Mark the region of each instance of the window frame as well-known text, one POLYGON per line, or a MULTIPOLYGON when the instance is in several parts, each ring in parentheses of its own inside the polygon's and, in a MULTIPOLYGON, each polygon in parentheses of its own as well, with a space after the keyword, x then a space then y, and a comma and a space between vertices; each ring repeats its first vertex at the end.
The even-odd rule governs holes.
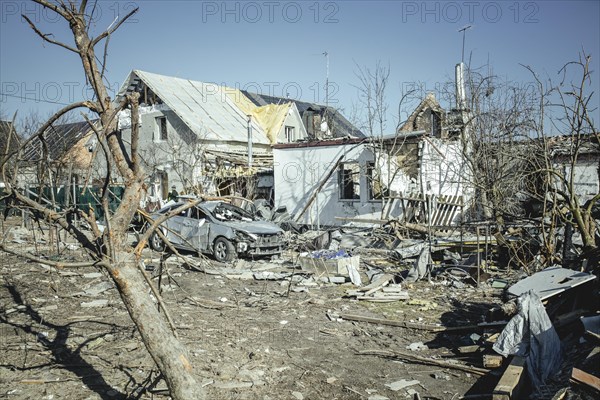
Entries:
POLYGON ((155 117, 156 134, 155 138, 155 142, 164 142, 168 140, 168 125, 166 116, 162 115, 164 116, 161 116, 155 117))
POLYGON ((338 198, 340 201, 355 202, 360 202, 361 198, 361 169, 358 161, 341 162, 338 168, 338 198), (353 197, 345 197, 348 190, 347 186, 350 181, 352 184, 352 191, 354 195, 353 197), (357 169, 348 175, 345 171, 351 171, 348 166, 354 167, 357 169), (351 176, 351 180, 346 179, 347 176, 351 176))
POLYGON ((294 142, 297 140, 296 135, 296 127, 291 125, 285 125, 284 127, 284 131, 286 139, 287 142, 290 143, 294 142), (292 137, 290 139, 290 132, 292 137))

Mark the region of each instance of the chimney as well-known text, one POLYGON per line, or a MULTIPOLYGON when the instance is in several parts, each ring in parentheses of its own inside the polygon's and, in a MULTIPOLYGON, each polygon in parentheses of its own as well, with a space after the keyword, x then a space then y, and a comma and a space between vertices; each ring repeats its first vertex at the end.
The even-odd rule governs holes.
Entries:
POLYGON ((457 103, 456 106, 458 110, 464 110, 466 107, 466 96, 465 92, 464 71, 464 65, 461 61, 461 63, 457 64, 455 68, 455 79, 456 99, 457 103))

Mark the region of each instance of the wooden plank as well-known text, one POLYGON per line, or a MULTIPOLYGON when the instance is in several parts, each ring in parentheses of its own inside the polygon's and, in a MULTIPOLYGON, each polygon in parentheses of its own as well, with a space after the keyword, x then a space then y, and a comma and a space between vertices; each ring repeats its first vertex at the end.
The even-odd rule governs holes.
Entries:
POLYGON ((394 351, 376 350, 368 350, 364 351, 359 351, 355 354, 362 355, 371 355, 414 362, 421 363, 427 365, 433 365, 447 368, 456 369, 480 375, 485 375, 490 372, 490 370, 482 368, 468 366, 463 364, 453 363, 435 359, 420 356, 410 353, 403 352, 398 350, 394 351))
POLYGON ((378 318, 346 313, 340 314, 340 318, 352 321, 375 323, 384 325, 393 326, 436 332, 457 332, 478 330, 488 328, 498 328, 506 325, 507 322, 489 323, 474 325, 450 327, 418 323, 414 323, 396 320, 378 318))
POLYGON ((496 355, 487 354, 483 355, 483 366, 486 368, 492 368, 490 369, 498 368, 502 366, 504 360, 503 356, 499 355, 496 355))
POLYGON ((437 203, 436 206, 437 214, 437 218, 434 222, 434 225, 446 225, 445 221, 448 213, 449 213, 449 206, 445 204, 441 203, 437 203))
POLYGON ((471 345, 467 346, 462 346, 457 349, 459 353, 464 354, 474 353, 480 351, 481 349, 482 348, 478 345, 471 345))
POLYGON ((345 156, 346 155, 341 155, 325 177, 319 184, 310 197, 304 207, 296 217, 294 222, 299 222, 301 218, 317 197, 320 191, 323 187, 328 181, 341 163, 345 156))
POLYGON ((524 374, 525 368, 525 358, 517 356, 513 356, 511 362, 500 379, 493 392, 492 400, 512 400, 519 399, 520 391, 525 380, 524 378, 526 374, 524 374))
POLYGON ((571 380, 585 385, 599 392, 600 392, 600 378, 597 377, 579 369, 573 368, 572 374, 571 376, 571 380))
POLYGON ((333 217, 337 220, 355 222, 362 223, 366 223, 383 225, 389 222, 389 220, 381 219, 358 218, 353 217, 333 217))
POLYGON ((366 292, 365 294, 370 294, 386 285, 392 280, 394 279, 394 275, 388 274, 384 274, 368 285, 359 288, 356 290, 366 292))

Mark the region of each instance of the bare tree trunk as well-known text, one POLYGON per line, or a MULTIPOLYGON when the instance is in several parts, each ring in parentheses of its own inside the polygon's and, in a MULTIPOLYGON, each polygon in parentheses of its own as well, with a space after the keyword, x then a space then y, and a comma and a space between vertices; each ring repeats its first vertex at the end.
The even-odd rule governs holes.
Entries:
POLYGON ((152 297, 142 275, 132 254, 127 252, 117 252, 117 262, 112 264, 107 268, 117 287, 120 295, 129 313, 137 328, 148 351, 159 369, 163 374, 169 388, 171 397, 175 399, 202 399, 205 395, 202 388, 197 382, 193 374, 193 369, 186 349, 174 335, 167 325, 164 318, 159 312, 159 307, 152 297))
POLYGON ((89 222, 94 236, 90 239, 86 233, 69 223, 65 216, 53 209, 27 198, 14 187, 8 186, 8 190, 22 204, 38 212, 53 226, 60 226, 82 244, 93 261, 89 265, 102 265, 108 270, 130 315, 138 330, 147 349, 156 363, 168 385, 171 397, 177 400, 196 400, 205 398, 203 388, 197 383, 186 349, 169 326, 157 303, 159 299, 153 297, 149 281, 145 280, 139 262, 139 253, 135 253, 127 240, 129 224, 138 208, 146 176, 138 156, 138 94, 129 95, 117 108, 109 98, 104 76, 105 66, 99 67, 100 59, 95 55, 94 47, 115 32, 137 9, 122 18, 95 38, 90 37, 89 29, 95 9, 86 10, 87 2, 39 0, 33 1, 61 16, 69 25, 75 45, 66 44, 53 39, 53 35, 43 34, 27 16, 23 15, 33 30, 44 40, 78 54, 81 60, 86 78, 94 92, 96 100, 77 103, 66 107, 59 111, 27 141, 42 140, 47 128, 62 115, 78 107, 85 107, 99 115, 102 126, 101 130, 90 124, 96 135, 106 161, 107 169, 102 190, 102 202, 105 213, 106 227, 102 235, 99 230, 92 211, 90 215, 80 213, 89 222), (132 126, 132 139, 130 144, 124 143, 117 130, 116 113, 128 104, 131 108, 132 126), (113 214, 108 208, 109 184, 113 179, 113 173, 121 179, 125 187, 123 199, 113 214))

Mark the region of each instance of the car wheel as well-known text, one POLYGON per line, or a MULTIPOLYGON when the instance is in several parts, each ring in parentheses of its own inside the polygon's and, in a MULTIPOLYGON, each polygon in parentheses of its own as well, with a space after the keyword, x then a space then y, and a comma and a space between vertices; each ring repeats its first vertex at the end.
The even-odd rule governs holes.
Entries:
POLYGON ((166 246, 164 242, 160 237, 159 235, 155 230, 150 237, 149 241, 150 247, 154 250, 159 252, 163 252, 164 251, 166 246))
POLYGON ((227 239, 223 237, 218 237, 215 241, 213 245, 213 255, 216 260, 220 262, 227 262, 231 261, 235 258, 236 254, 235 248, 233 244, 227 239))

